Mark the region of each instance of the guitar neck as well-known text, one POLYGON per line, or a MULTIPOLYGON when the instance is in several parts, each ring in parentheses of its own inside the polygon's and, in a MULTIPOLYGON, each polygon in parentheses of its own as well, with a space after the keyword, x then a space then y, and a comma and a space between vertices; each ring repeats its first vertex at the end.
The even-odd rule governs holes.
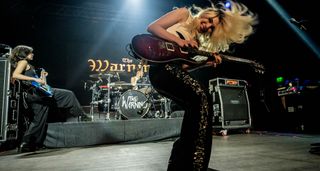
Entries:
MULTIPOLYGON (((247 59, 235 57, 233 56, 223 54, 219 54, 220 56, 223 60, 236 62, 249 63, 249 64, 253 62, 252 61, 247 59)), ((213 59, 215 58, 212 52, 209 52, 198 50, 196 52, 197 56, 198 55, 210 57, 213 57, 213 59)), ((195 52, 190 52, 193 53, 195 52)))
POLYGON ((224 60, 238 62, 246 63, 251 64, 253 61, 247 59, 235 57, 227 55, 221 54, 220 55, 224 60))

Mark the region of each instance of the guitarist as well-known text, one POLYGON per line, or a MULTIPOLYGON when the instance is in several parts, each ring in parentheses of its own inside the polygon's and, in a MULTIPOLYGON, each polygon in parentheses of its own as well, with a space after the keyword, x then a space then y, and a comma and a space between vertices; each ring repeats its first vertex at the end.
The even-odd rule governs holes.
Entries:
MULTIPOLYGON (((168 165, 168 171, 185 170, 183 171, 197 170, 206 171, 210 158, 212 142, 212 116, 211 101, 205 86, 200 83, 187 72, 188 65, 175 61, 174 62, 158 63, 150 66, 149 75, 151 83, 157 92, 179 104, 185 111, 180 136, 174 143, 168 165)), ((201 56, 197 56, 197 60, 203 60, 215 67, 216 65, 221 63, 221 57, 216 53, 222 51, 226 51, 231 43, 243 43, 247 37, 253 33, 253 25, 257 22, 257 17, 252 13, 242 4, 231 2, 231 9, 226 8, 223 4, 213 4, 209 7, 204 9, 196 6, 189 8, 177 8, 166 14, 149 24, 147 31, 156 36, 165 40, 176 43, 181 47, 190 47, 202 50, 214 52, 210 61, 206 58, 201 56), (196 11, 195 15, 190 11, 196 11)))
MULTIPOLYGON (((54 107, 69 109, 71 116, 76 117, 88 118, 84 113, 75 95, 72 91, 64 89, 52 88, 53 97, 50 97, 45 95, 34 88, 28 87, 23 94, 23 99, 29 109, 29 106, 32 112, 32 116, 30 119, 30 124, 25 132, 24 136, 22 138, 22 142, 18 149, 18 152, 27 152, 34 151, 38 148, 43 146, 43 142, 46 136, 46 127, 49 110, 49 108, 54 107)), ((31 85, 30 82, 34 81, 40 84, 45 85, 46 83, 44 78, 38 77, 33 77, 36 73, 35 69, 29 62, 33 60, 34 56, 33 52, 33 48, 28 46, 22 45, 18 45, 12 50, 10 58, 14 69, 12 75, 12 80, 21 80, 21 82, 26 83, 22 85, 31 85)), ((49 73, 44 73, 43 76, 45 76, 49 73)))

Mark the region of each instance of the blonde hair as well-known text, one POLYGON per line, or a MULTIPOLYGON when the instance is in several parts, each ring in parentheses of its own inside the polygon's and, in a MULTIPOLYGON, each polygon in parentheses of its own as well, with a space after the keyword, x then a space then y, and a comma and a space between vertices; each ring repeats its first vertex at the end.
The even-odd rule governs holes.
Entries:
POLYGON ((192 30, 191 34, 195 36, 199 40, 200 44, 199 50, 205 50, 214 52, 225 51, 229 49, 230 44, 235 43, 241 44, 246 40, 248 36, 254 33, 253 26, 258 23, 257 15, 252 13, 245 5, 231 1, 230 0, 231 5, 230 9, 224 7, 222 3, 215 5, 211 2, 211 7, 203 8, 193 5, 189 10, 191 13, 194 9, 197 13, 193 15, 194 19, 191 23, 185 26, 192 30), (220 23, 216 26, 212 33, 202 34, 197 31, 198 26, 199 27, 200 23, 198 18, 204 15, 210 17, 214 17, 218 16, 220 23), (218 7, 219 4, 222 7, 218 7))

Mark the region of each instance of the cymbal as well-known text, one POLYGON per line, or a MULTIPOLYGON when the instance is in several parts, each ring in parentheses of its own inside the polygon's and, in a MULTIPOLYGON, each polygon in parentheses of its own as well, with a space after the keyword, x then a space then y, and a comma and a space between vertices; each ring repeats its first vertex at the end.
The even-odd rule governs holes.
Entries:
POLYGON ((131 83, 128 83, 124 81, 115 81, 117 82, 113 82, 108 85, 111 87, 116 87, 122 89, 128 89, 132 88, 132 87, 131 83))
POLYGON ((131 84, 124 81, 115 81, 117 82, 113 82, 110 84, 117 85, 126 85, 131 84))
POLYGON ((98 74, 93 74, 89 75, 89 77, 94 78, 108 78, 114 76, 114 74, 106 73, 100 73, 98 74))

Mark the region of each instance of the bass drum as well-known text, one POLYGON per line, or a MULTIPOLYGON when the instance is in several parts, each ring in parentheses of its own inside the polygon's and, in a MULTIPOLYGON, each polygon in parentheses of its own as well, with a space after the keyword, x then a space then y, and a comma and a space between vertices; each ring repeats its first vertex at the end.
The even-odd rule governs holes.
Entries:
POLYGON ((122 94, 119 100, 119 112, 121 115, 127 119, 136 119, 141 118, 148 113, 150 106, 150 104, 147 98, 142 92, 135 90, 128 90, 122 94))

